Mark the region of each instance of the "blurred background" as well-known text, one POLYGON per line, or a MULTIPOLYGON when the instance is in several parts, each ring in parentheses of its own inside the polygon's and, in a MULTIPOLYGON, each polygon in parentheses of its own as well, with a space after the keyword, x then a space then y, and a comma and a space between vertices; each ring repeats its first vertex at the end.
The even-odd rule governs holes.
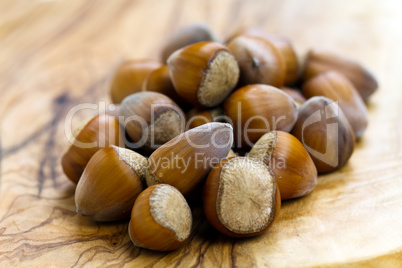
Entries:
MULTIPOLYGON (((242 27, 257 26, 272 34, 282 35, 292 41, 301 60, 309 48, 318 48, 349 57, 363 64, 377 77, 380 87, 368 103, 370 122, 365 137, 358 145, 348 168, 323 180, 328 188, 316 192, 327 196, 334 185, 346 191, 339 199, 339 205, 350 206, 343 198, 351 188, 358 189, 348 195, 355 198, 371 190, 385 192, 399 188, 402 171, 402 78, 402 1, 398 0, 304 0, 249 0, 245 1, 213 0, 134 0, 116 1, 100 0, 94 1, 68 0, 0 0, 0 117, 1 159, 0 216, 0 265, 17 265, 24 261, 30 267, 39 266, 37 260, 46 265, 55 265, 51 260, 58 260, 64 265, 85 264, 87 260, 97 261, 100 266, 114 263, 102 261, 120 253, 124 262, 132 262, 140 253, 134 250, 125 233, 126 225, 98 227, 87 222, 78 227, 74 204, 74 188, 61 171, 60 157, 66 146, 64 131, 64 119, 69 109, 80 103, 105 101, 110 104, 110 83, 117 66, 125 60, 147 58, 160 59, 162 47, 171 35, 190 23, 208 24, 223 41, 242 27), (91 247, 101 247, 102 254, 91 256, 91 247), (345 182, 352 178, 361 179, 356 185, 349 185, 345 182), (127 242, 124 246, 111 243, 117 239, 127 242), (41 236, 47 236, 47 241, 41 247, 41 236), (363 183, 369 178, 375 183, 369 185, 363 183), (86 244, 77 241, 92 239, 86 244), (335 185, 332 180, 342 182, 335 185)), ((395 192, 392 196, 382 195, 377 199, 368 200, 356 212, 364 216, 360 221, 352 222, 352 215, 337 217, 347 231, 350 225, 344 219, 350 220, 356 227, 349 230, 349 235, 360 230, 363 223, 366 230, 380 230, 370 233, 370 239, 349 242, 348 237, 333 237, 322 247, 317 246, 317 252, 301 247, 284 251, 294 240, 282 240, 279 232, 269 238, 276 243, 264 256, 266 262, 254 262, 263 265, 283 263, 298 252, 299 261, 307 265, 342 262, 352 262, 394 254, 400 260, 401 246, 397 218, 389 215, 401 215, 399 194, 395 192), (371 218, 380 209, 387 217, 371 218), (387 231, 388 223, 395 227, 387 231), (313 255, 317 258, 307 259, 313 255)), ((300 212, 300 231, 314 226, 319 235, 306 233, 301 235, 296 229, 289 231, 301 245, 307 241, 324 240, 326 234, 320 226, 326 226, 328 218, 315 220, 314 225, 306 224, 311 214, 302 216, 320 204, 311 205, 302 201, 300 206, 289 202, 288 207, 292 206, 300 212)), ((193 252, 205 250, 202 260, 214 262, 214 257, 225 254, 230 258, 232 240, 220 240, 211 248, 219 250, 217 254, 195 238, 193 252)), ((253 240, 257 247, 239 255, 238 260, 252 258, 254 253, 265 246, 262 240, 253 240)), ((152 264, 152 260, 165 256, 142 253, 139 263, 152 264)), ((79 115, 75 120, 80 121, 94 112, 89 110, 79 115)), ((173 254, 166 262, 178 261, 173 254)), ((293 224, 292 218, 283 220, 293 224)), ((194 256, 184 251, 183 255, 194 256)))

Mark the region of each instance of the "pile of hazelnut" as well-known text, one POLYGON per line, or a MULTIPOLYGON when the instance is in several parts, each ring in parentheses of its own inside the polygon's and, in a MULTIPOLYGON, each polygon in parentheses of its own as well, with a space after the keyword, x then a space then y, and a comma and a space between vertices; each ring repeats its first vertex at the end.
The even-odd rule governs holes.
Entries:
POLYGON ((252 237, 267 231, 279 213, 282 200, 298 198, 309 194, 317 184, 317 174, 332 172, 344 166, 351 156, 356 142, 363 134, 368 122, 368 114, 365 104, 378 86, 374 77, 357 62, 330 53, 310 50, 302 65, 288 39, 268 34, 258 28, 250 28, 240 31, 222 44, 206 26, 191 25, 178 32, 163 48, 161 63, 154 60, 133 60, 125 62, 117 69, 111 87, 111 99, 119 107, 117 112, 106 112, 98 114, 82 127, 75 131, 74 140, 62 158, 62 167, 67 177, 76 184, 75 200, 77 212, 96 221, 113 221, 131 218, 127 232, 136 246, 159 251, 175 250, 189 238, 193 225, 191 206, 202 205, 207 219, 211 225, 223 234, 232 237, 252 237))

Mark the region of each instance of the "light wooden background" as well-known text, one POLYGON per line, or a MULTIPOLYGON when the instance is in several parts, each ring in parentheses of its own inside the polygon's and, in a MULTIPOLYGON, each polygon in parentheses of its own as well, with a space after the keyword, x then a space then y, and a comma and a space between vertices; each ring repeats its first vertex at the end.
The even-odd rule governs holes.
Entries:
MULTIPOLYGON (((50 267, 103 266, 204 266, 321 266, 347 264, 376 267, 380 265, 387 267, 402 265, 402 32, 402 2, 366 0, 308 1, 289 0, 281 1, 172 1, 168 0, 134 1, 76 1, 1 0, 0 5, 0 106, 1 142, 0 243, 0 266, 50 267), (301 56, 310 47, 322 48, 352 57, 366 65, 379 79, 380 89, 372 98, 369 106, 370 123, 365 136, 359 144, 349 164, 339 172, 321 177, 315 191, 305 198, 284 203, 279 220, 268 233, 253 239, 236 240, 221 236, 204 220, 199 210, 195 211, 197 223, 189 244, 171 253, 158 253, 139 249, 132 245, 127 234, 127 222, 112 224, 97 224, 75 213, 74 187, 61 172, 60 157, 67 143, 64 133, 64 118, 70 108, 82 102, 109 101, 108 92, 111 75, 121 61, 128 58, 158 58, 160 49, 166 37, 188 22, 207 22, 223 37, 241 26, 258 25, 270 32, 290 37, 301 56)), ((91 113, 87 112, 78 115, 76 122, 91 113)))

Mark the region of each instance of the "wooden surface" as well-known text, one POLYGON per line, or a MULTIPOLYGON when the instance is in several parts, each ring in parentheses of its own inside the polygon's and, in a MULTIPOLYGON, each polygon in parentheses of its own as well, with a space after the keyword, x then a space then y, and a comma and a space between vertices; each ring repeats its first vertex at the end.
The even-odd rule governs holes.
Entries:
MULTIPOLYGON (((402 1, 349 1, 300 1, 296 0, 278 1, 128 1, 48 1, 2 0, 0 5, 0 78, 1 167, 0 226, 0 266, 50 267, 93 266, 193 266, 328 266, 345 264, 374 267, 402 266, 402 64, 402 1), (132 245, 127 234, 127 222, 112 224, 97 224, 75 213, 74 187, 61 172, 60 157, 67 142, 64 132, 64 118, 70 108, 82 102, 109 101, 108 92, 111 75, 121 61, 128 58, 158 58, 160 49, 166 37, 181 26, 194 21, 203 21, 211 25, 217 33, 224 36, 241 26, 258 25, 273 33, 290 37, 301 55, 310 47, 322 48, 355 58, 370 68, 379 79, 380 89, 372 98, 369 106, 370 124, 348 165, 339 172, 321 177, 315 191, 305 198, 284 203, 279 220, 268 233, 253 239, 234 240, 220 235, 204 220, 200 211, 195 211, 197 222, 191 241, 179 250, 166 254, 139 249, 132 245)), ((77 116, 76 121, 87 117, 93 111, 87 111, 77 116)))

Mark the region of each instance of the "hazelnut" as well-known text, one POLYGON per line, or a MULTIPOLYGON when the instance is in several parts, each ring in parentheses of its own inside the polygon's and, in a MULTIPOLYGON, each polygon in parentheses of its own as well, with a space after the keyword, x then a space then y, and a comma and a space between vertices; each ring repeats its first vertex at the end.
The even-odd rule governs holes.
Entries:
POLYGON ((299 115, 296 123, 291 133, 300 140, 310 155, 317 169, 318 173, 325 173, 333 171, 344 166, 352 155, 355 144, 355 138, 351 126, 337 103, 325 97, 312 97, 305 102, 299 109, 299 115))
POLYGON ((271 86, 265 85, 257 84, 255 85, 250 85, 240 88, 230 95, 224 103, 224 109, 225 113, 230 119, 234 127, 234 131, 236 146, 241 146, 250 147, 264 134, 272 130, 282 130, 288 132, 292 129, 296 121, 298 112, 296 104, 291 97, 281 90, 271 86))
POLYGON ((153 60, 130 60, 121 64, 116 71, 113 78, 111 86, 111 98, 113 103, 119 103, 126 97, 131 94, 141 91, 143 83, 146 78, 151 71, 158 69, 162 65, 158 62, 153 60))
POLYGON ((173 53, 168 60, 168 67, 173 84, 178 94, 189 103, 199 108, 203 108, 214 107, 220 104, 234 88, 238 82, 239 72, 239 67, 234 57, 226 47, 218 43, 212 42, 202 42, 187 46, 173 53))
POLYGON ((129 235, 132 242, 138 247, 159 251, 170 251, 176 249, 187 240, 190 235, 192 226, 192 216, 191 211, 186 201, 183 196, 178 190, 171 186, 166 184, 158 184, 148 188, 139 195, 132 209, 131 218, 128 228, 129 235))
POLYGON ((368 70, 358 63, 354 61, 349 59, 332 53, 313 50, 310 50, 307 56, 304 69, 303 78, 305 81, 323 72, 332 70, 340 72, 350 80, 357 90, 362 97, 365 102, 367 102, 370 96, 375 92, 378 87, 378 84, 375 78, 368 70))
POLYGON ((156 92, 139 92, 126 97, 121 104, 121 114, 124 118, 127 132, 132 141, 138 146, 150 151, 154 150, 160 146, 183 132, 185 128, 185 117, 182 111, 171 99, 164 95, 156 92))
POLYGON ((268 166, 264 164, 261 160, 245 157, 236 157, 223 160, 214 167, 209 174, 204 189, 203 196, 204 212, 210 224, 221 233, 231 237, 249 237, 258 235, 267 231, 272 224, 275 218, 279 213, 281 202, 280 194, 275 182, 275 178, 268 166))
POLYGON ((145 172, 147 165, 147 159, 141 155, 131 150, 114 146, 101 148, 90 160, 82 176, 77 185, 75 197, 76 208, 77 212, 96 221, 111 221, 129 218, 131 210, 137 197, 144 188, 145 172))
POLYGON ((192 44, 204 41, 210 41, 219 42, 219 38, 214 34, 208 26, 201 24, 194 24, 183 28, 170 38, 165 45, 162 51, 162 62, 166 62, 169 56, 174 52, 179 49, 192 44))
POLYGON ((272 131, 263 135, 252 148, 248 156, 252 158, 260 159, 261 160, 270 167, 276 179, 276 182, 279 188, 282 200, 305 196, 311 192, 315 187, 317 183, 317 170, 310 156, 299 140, 289 133, 281 131, 272 131))
POLYGON ((163 66, 155 70, 150 72, 150 73, 144 81, 142 91, 148 91, 157 92, 165 95, 170 98, 184 110, 189 110, 192 106, 186 102, 179 96, 174 87, 170 77, 169 72, 167 65, 163 65, 163 66))
POLYGON ((256 36, 240 35, 230 41, 227 46, 229 50, 233 53, 239 65, 240 71, 239 85, 258 84, 266 84, 278 87, 282 87, 285 81, 286 69, 284 60, 279 52, 271 42, 263 38, 256 36))
POLYGON ((149 165, 146 175, 146 181, 148 186, 160 183, 164 183, 169 184, 177 188, 182 194, 186 196, 201 185, 214 164, 225 158, 228 154, 233 142, 233 129, 229 124, 221 123, 208 123, 185 132, 174 138, 154 151, 148 159, 149 165))
POLYGON ((282 90, 284 92, 290 96, 296 103, 300 107, 306 100, 306 99, 299 90, 296 90, 291 88, 283 87, 282 90))
POLYGON ((118 120, 119 120, 120 112, 120 104, 109 104, 108 106, 103 109, 99 110, 97 113, 97 114, 101 114, 103 113, 110 116, 114 117, 118 120))
POLYGON ((338 101, 339 106, 348 120, 354 132, 356 139, 358 139, 363 135, 368 123, 368 114, 367 109, 361 97, 350 81, 345 76, 338 72, 334 71, 327 71, 315 76, 306 82, 303 87, 303 93, 306 98, 310 98, 314 96, 324 96, 334 101, 338 101))
POLYGON ((124 146, 124 138, 123 131, 121 131, 118 120, 114 117, 104 114, 100 114, 95 116, 88 122, 81 127, 74 130, 73 134, 74 140, 63 155, 61 159, 62 167, 65 175, 73 182, 77 184, 88 162, 91 158, 100 148, 111 145, 119 145, 124 146))
POLYGON ((212 109, 206 110, 199 110, 201 109, 194 108, 188 112, 186 116, 188 124, 188 128, 191 129, 202 125, 207 123, 216 122, 223 122, 223 110, 221 107, 217 107, 212 109))
POLYGON ((281 55, 285 62, 286 70, 285 85, 293 85, 298 80, 299 74, 299 65, 297 55, 290 40, 282 36, 275 35, 267 33, 261 29, 256 27, 251 27, 240 30, 235 36, 241 35, 245 35, 261 37, 271 42, 276 48, 281 55))

